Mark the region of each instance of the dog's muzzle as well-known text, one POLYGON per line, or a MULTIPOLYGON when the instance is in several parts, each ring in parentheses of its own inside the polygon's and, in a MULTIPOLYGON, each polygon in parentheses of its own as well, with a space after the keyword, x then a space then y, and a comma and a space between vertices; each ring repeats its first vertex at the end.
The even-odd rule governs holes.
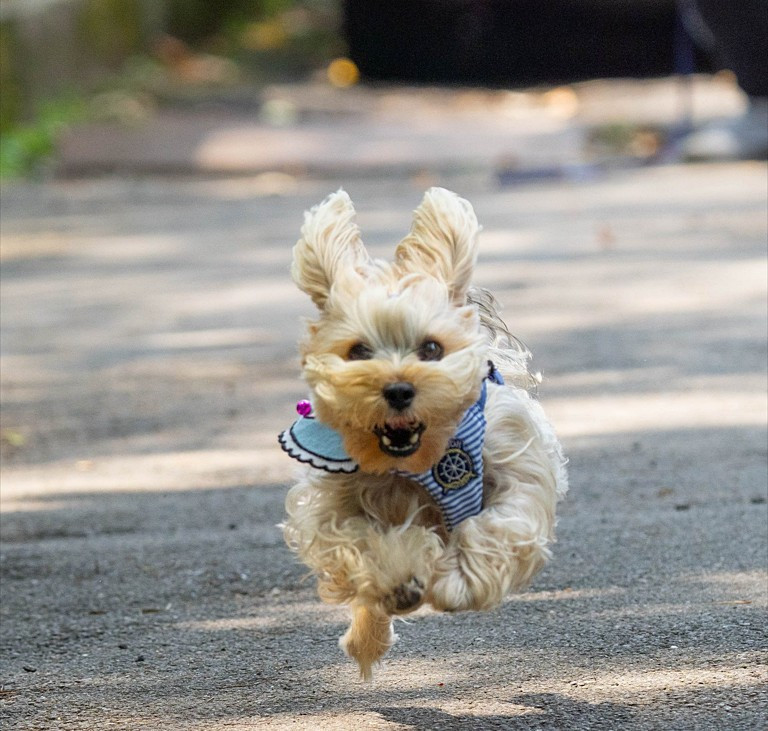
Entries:
POLYGON ((395 457, 406 457, 415 453, 421 445, 421 436, 425 429, 423 424, 419 423, 413 426, 400 426, 394 427, 386 424, 381 427, 376 426, 373 430, 379 440, 379 447, 385 454, 395 457))

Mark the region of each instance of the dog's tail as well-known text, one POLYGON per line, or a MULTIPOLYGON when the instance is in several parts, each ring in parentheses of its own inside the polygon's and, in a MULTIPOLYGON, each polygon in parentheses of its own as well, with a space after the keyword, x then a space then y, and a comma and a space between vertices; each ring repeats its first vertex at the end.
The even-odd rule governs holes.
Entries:
POLYGON ((500 315, 500 305, 491 292, 480 287, 472 287, 467 293, 467 302, 475 307, 478 311, 481 323, 487 334, 489 358, 501 374, 507 384, 526 390, 531 396, 536 396, 541 378, 540 374, 531 370, 530 366, 532 355, 526 345, 510 332, 500 315))

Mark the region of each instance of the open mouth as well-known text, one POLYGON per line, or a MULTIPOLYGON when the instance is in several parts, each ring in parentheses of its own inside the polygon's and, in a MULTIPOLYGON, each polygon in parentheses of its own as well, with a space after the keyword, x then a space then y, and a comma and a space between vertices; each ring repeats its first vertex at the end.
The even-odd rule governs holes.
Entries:
POLYGON ((419 449, 421 442, 421 436, 425 429, 423 424, 419 423, 415 425, 401 426, 394 427, 387 424, 381 427, 374 427, 374 433, 378 436, 380 449, 386 454, 395 457, 406 457, 412 455, 419 449))

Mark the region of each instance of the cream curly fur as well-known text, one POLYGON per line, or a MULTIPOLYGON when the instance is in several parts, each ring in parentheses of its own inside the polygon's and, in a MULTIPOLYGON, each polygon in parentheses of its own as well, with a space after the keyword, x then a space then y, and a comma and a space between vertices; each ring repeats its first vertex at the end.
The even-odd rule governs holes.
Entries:
POLYGON ((341 190, 307 213, 301 237, 293 252, 292 278, 317 304, 320 318, 309 323, 301 347, 302 361, 317 418, 340 432, 347 452, 361 467, 354 474, 331 474, 309 467, 288 494, 283 529, 287 543, 318 577, 318 591, 324 601, 350 605, 352 623, 339 644, 359 665, 362 676, 370 679, 373 666, 393 644, 392 617, 413 611, 425 602, 440 611, 483 610, 496 607, 509 592, 524 587, 550 556, 549 544, 554 540, 555 505, 568 489, 565 462, 558 442, 538 402, 529 394, 528 352, 509 335, 489 294, 469 289, 480 229, 470 204, 447 190, 433 187, 415 212, 412 230, 397 247, 394 264, 371 259, 363 247, 349 196, 341 190), (437 505, 421 485, 393 471, 422 472, 438 462, 464 413, 478 398, 490 358, 505 377, 505 386, 487 383, 483 510, 448 531, 437 505), (374 430, 385 424, 405 428, 418 423, 423 430, 417 451, 409 456, 386 454, 374 430), (394 411, 382 394, 387 384, 412 383, 416 396, 405 411, 394 411), (440 359, 422 359, 419 349, 426 340, 437 342, 443 348, 440 359), (350 356, 357 344, 364 344, 370 357, 359 359, 350 356))

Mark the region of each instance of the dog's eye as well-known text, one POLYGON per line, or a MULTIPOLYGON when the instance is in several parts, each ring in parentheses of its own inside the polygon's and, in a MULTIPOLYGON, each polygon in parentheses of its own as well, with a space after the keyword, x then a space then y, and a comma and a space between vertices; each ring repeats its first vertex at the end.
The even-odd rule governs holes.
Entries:
POLYGON ((443 356, 443 347, 437 342, 433 340, 428 340, 423 342, 417 351, 418 358, 423 361, 439 361, 443 356))
POLYGON ((364 343, 360 342, 352 346, 347 353, 347 360, 370 360, 373 356, 373 352, 372 348, 364 343))

